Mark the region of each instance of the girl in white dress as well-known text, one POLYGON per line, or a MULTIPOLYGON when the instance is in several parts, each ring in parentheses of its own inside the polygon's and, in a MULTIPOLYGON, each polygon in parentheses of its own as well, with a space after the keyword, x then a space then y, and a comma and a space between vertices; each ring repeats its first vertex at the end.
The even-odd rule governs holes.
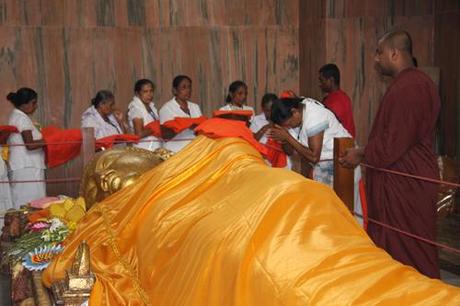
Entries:
MULTIPOLYGON (((238 80, 231 83, 228 90, 228 94, 226 98, 226 105, 220 108, 219 110, 227 111, 244 110, 252 111, 254 116, 254 108, 250 106, 246 105, 247 101, 248 89, 247 84, 242 81, 238 80)), ((252 122, 253 115, 251 119, 252 122)))
POLYGON ((174 152, 178 152, 196 137, 194 131, 195 125, 176 134, 173 130, 163 126, 164 123, 175 118, 197 118, 202 116, 202 115, 199 105, 191 102, 189 100, 191 96, 192 88, 192 82, 189 76, 179 75, 174 78, 172 86, 174 97, 169 101, 164 104, 160 110, 160 122, 162 125, 162 134, 164 139, 168 139, 171 140, 164 143, 164 148, 165 148, 174 152))
POLYGON ((147 124, 159 120, 159 114, 153 102, 153 98, 155 87, 152 81, 147 79, 140 79, 135 84, 134 90, 135 94, 128 106, 128 123, 131 130, 142 139, 138 144, 134 146, 153 151, 154 150, 162 147, 162 142, 160 138, 152 135, 152 130, 146 127, 147 124))
POLYGON ((20 88, 16 93, 12 92, 8 94, 7 99, 15 106, 9 117, 8 124, 16 127, 20 133, 12 133, 7 141, 10 146, 9 167, 9 173, 12 198, 14 207, 17 208, 33 200, 46 196, 45 172, 45 157, 43 149, 44 144, 40 130, 39 125, 33 121, 31 117, 37 108, 37 93, 33 90, 29 88, 20 88), (41 180, 41 182, 19 183, 13 181, 22 181, 25 180, 41 180))

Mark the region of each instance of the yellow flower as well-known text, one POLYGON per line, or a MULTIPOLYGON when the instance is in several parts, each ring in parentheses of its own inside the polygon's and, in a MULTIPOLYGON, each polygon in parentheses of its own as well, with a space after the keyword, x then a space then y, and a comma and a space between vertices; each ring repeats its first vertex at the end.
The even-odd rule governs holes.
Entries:
POLYGON ((67 226, 70 232, 72 232, 76 229, 77 223, 73 221, 68 221, 67 224, 67 226))
POLYGON ((69 222, 74 222, 75 224, 84 216, 86 211, 84 199, 80 197, 81 198, 75 199, 68 198, 61 202, 55 203, 50 205, 49 210, 51 216, 58 217, 64 220, 68 223, 69 222))

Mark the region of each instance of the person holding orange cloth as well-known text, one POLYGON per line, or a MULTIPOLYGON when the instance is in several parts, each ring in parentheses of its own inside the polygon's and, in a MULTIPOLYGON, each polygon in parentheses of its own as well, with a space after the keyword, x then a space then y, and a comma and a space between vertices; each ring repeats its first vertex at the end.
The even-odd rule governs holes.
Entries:
MULTIPOLYGON (((1 153, 0 160, 0 182, 0 200, 0 211, 5 211, 13 207, 9 182, 7 165, 6 162, 8 158, 8 147, 5 146, 9 137, 12 132, 17 133, 18 131, 16 127, 10 126, 0 126, 0 149, 1 153)), ((3 218, 0 218, 0 228, 4 227, 3 226, 3 218)))
POLYGON ((228 94, 226 98, 226 105, 222 106, 219 110, 224 111, 251 111, 253 115, 250 120, 251 122, 255 113, 253 107, 247 105, 248 88, 245 82, 238 80, 231 83, 228 90, 228 94))
POLYGON ((175 129, 174 120, 177 118, 182 121, 177 123, 183 127, 184 119, 195 119, 203 116, 202 115, 199 105, 190 101, 192 90, 192 82, 191 78, 185 75, 179 75, 174 78, 172 85, 172 89, 174 97, 163 105, 159 112, 163 138, 169 140, 164 143, 164 148, 165 148, 174 152, 178 152, 188 144, 196 136, 192 128, 196 127, 198 122, 193 122, 185 129, 175 129))
POLYGON ((271 113, 271 119, 275 125, 269 131, 268 136, 284 144, 284 148, 288 154, 297 151, 302 158, 313 166, 313 179, 319 181, 332 187, 333 183, 333 146, 334 138, 339 137, 350 137, 350 135, 339 122, 331 111, 327 109, 319 102, 310 98, 285 98, 274 101, 271 113), (291 130, 298 129, 297 135, 293 136, 291 130))
POLYGON ((153 129, 148 127, 155 124, 155 121, 159 126, 159 114, 153 100, 153 98, 155 87, 152 81, 147 79, 140 79, 135 83, 134 90, 135 94, 128 106, 128 123, 133 133, 141 138, 139 143, 134 145, 136 147, 142 148, 153 151, 154 150, 162 147, 161 133, 158 127, 156 134, 153 129))

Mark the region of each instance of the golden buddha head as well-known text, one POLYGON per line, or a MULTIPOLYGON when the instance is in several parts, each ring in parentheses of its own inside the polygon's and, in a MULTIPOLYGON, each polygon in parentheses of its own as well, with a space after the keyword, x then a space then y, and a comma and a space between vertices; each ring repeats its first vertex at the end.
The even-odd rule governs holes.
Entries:
POLYGON ((80 194, 85 200, 87 209, 97 202, 101 201, 110 195, 132 184, 144 173, 158 165, 163 161, 170 157, 172 153, 165 149, 158 149, 152 152, 147 150, 131 147, 124 148, 114 148, 109 150, 98 152, 85 168, 80 187, 80 194))

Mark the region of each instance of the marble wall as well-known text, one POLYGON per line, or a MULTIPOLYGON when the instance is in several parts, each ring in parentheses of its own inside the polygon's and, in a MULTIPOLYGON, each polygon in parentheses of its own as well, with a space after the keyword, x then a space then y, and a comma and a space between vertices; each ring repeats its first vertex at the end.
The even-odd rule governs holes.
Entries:
MULTIPOLYGON (((56 0, 0 0, 0 95, 6 96, 8 92, 26 85, 37 90, 40 104, 35 117, 44 125, 54 124, 66 128, 79 128, 81 115, 98 89, 109 89, 115 92, 117 106, 123 111, 131 99, 135 80, 144 77, 154 80, 157 86, 155 100, 159 106, 171 98, 171 85, 173 77, 178 74, 187 74, 193 79, 193 91, 192 100, 201 104, 204 113, 209 114, 224 103, 228 86, 233 81, 239 78, 247 82, 249 89, 248 103, 259 109, 259 103, 263 94, 268 91, 276 92, 288 88, 298 91, 299 66, 298 59, 298 0, 264 0, 256 1, 234 0, 56 0)), ((48 172, 50 177, 78 176, 81 165, 70 164, 48 172)), ((11 105, 3 97, 0 122, 6 122, 11 105)))
MULTIPOLYGON (((352 97, 359 144, 365 143, 385 85, 373 69, 373 58, 378 37, 389 29, 398 28, 408 30, 413 37, 415 54, 421 67, 434 72, 433 76, 438 79, 443 104, 439 127, 439 151, 460 157, 460 113, 460 73, 459 52, 460 4, 458 0, 262 0, 254 1, 234 0, 0 0, 0 93, 4 98, 8 92, 22 86, 34 87, 39 93, 40 105, 36 118, 45 125, 52 124, 69 128, 79 127, 80 116, 97 90, 105 88, 115 91, 118 108, 124 109, 132 96, 132 87, 136 79, 145 77, 153 79, 157 86, 155 100, 160 105, 171 98, 171 79, 177 74, 189 74, 194 82, 193 100, 201 103, 204 112, 208 114, 223 103, 229 83, 236 79, 244 79, 249 86, 249 104, 258 107, 261 96, 268 91, 278 92, 288 88, 307 96, 321 98, 317 77, 317 70, 326 62, 336 62, 342 71, 342 88, 352 97)), ((80 165, 66 165, 50 172, 50 177, 77 176, 80 165)), ((5 122, 11 106, 3 97, 0 123, 5 122)))
POLYGON ((317 71, 324 63, 335 62, 342 71, 342 88, 349 94, 353 101, 354 114, 357 127, 357 136, 359 144, 365 144, 381 98, 385 90, 386 85, 373 69, 373 58, 378 38, 387 31, 393 29, 407 30, 413 38, 414 52, 421 69, 425 70, 439 85, 442 104, 437 136, 437 149, 440 154, 446 154, 460 158, 460 94, 460 60, 458 56, 460 49, 460 1, 456 0, 325 0, 319 1, 308 0, 300 2, 299 12, 300 58, 300 90, 302 94, 322 98, 317 85, 317 71))
MULTIPOLYGON (((323 1, 306 1, 312 5, 304 4, 300 11, 300 16, 305 15, 305 18, 300 17, 300 25, 299 32, 302 39, 309 41, 309 45, 314 46, 317 41, 321 50, 315 50, 316 54, 305 58, 305 51, 301 51, 300 63, 301 75, 300 89, 303 94, 321 98, 321 94, 317 84, 317 71, 324 64, 329 62, 336 63, 341 70, 341 86, 349 95, 353 102, 353 108, 357 130, 357 139, 360 144, 365 144, 382 95, 385 89, 385 84, 374 70, 374 55, 378 38, 389 29, 405 29, 411 34, 414 44, 414 52, 421 67, 432 67, 434 63, 434 27, 435 21, 433 1, 392 1, 370 0, 366 1, 340 0, 323 1), (317 24, 317 31, 309 30, 317 24)), ((301 41, 300 46, 306 46, 301 41)))
MULTIPOLYGON (((193 100, 201 103, 206 114, 223 103, 229 83, 237 78, 246 81, 249 87, 249 104, 258 106, 261 96, 267 91, 278 91, 284 88, 298 89, 298 37, 297 0, 231 1, 198 0, 194 1, 130 0, 38 0, 0 1, 0 93, 4 94, 21 86, 29 86, 37 89, 42 103, 37 115, 39 120, 46 124, 54 123, 65 127, 79 127, 79 117, 97 90, 106 88, 114 91, 120 108, 124 109, 132 96, 132 87, 136 79, 145 77, 153 79, 157 86, 155 99, 160 105, 171 98, 171 79, 178 74, 189 74, 194 82, 193 100)), ((1 113, 0 120, 4 122, 6 115, 1 113)))
POLYGON ((445 0, 443 1, 436 1, 434 20, 435 24, 434 43, 434 65, 440 68, 440 90, 442 102, 442 107, 440 119, 440 147, 443 153, 451 156, 455 156, 460 160, 460 56, 460 1, 456 0, 445 0))

